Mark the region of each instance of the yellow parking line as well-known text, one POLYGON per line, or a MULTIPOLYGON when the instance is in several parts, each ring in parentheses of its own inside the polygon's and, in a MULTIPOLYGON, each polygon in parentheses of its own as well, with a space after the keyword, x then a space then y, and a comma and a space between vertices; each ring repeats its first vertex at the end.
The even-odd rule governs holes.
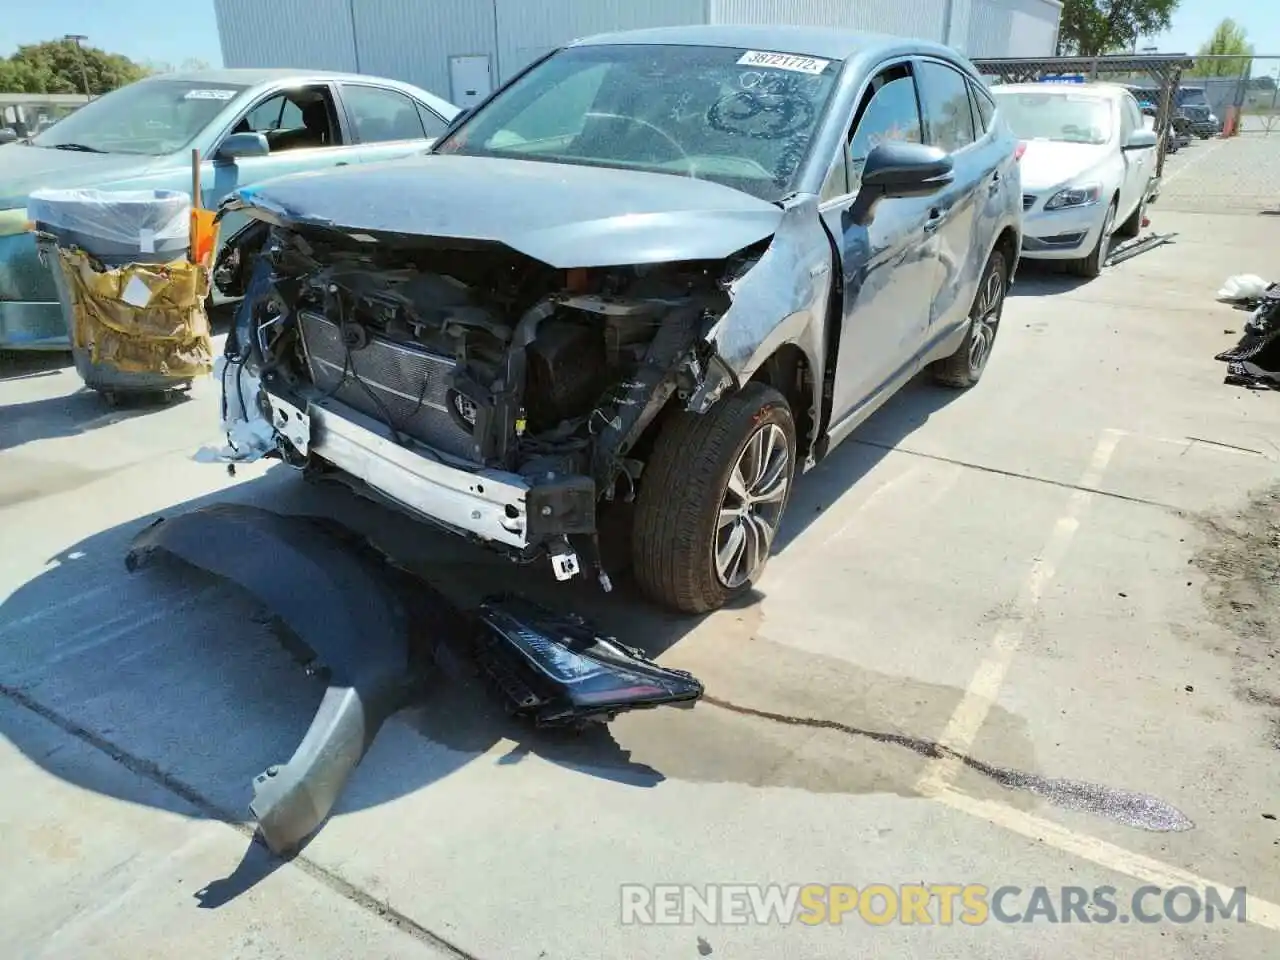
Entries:
MULTIPOLYGON (((980 800, 946 787, 929 796, 933 801, 1099 866, 1164 889, 1186 885, 1202 892, 1208 887, 1229 889, 1238 885, 1218 883, 1185 870, 1133 852, 1099 839, 1073 831, 1063 825, 995 801, 980 800)), ((1245 921, 1273 931, 1280 931, 1280 905, 1252 896, 1246 896, 1245 921)))
POLYGON ((951 783, 960 763, 958 756, 967 754, 998 696, 1008 669, 1024 639, 1028 622, 1067 551, 1079 526, 1079 519, 1093 498, 1123 433, 1117 430, 1106 430, 1098 442, 1088 466, 1068 499, 1064 514, 1057 521, 1047 541, 1032 565, 1011 613, 999 623, 987 655, 976 671, 938 743, 954 752, 931 761, 917 786, 921 793, 937 793, 951 783))

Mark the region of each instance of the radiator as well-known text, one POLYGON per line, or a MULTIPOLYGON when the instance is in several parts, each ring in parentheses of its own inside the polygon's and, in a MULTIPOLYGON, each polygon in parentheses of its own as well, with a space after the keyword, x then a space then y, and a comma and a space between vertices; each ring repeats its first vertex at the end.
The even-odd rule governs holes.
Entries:
POLYGON ((458 401, 447 385, 456 361, 422 349, 371 335, 365 347, 350 350, 350 362, 338 325, 318 313, 301 312, 300 327, 311 378, 317 387, 337 400, 383 423, 389 414, 397 430, 441 452, 468 459, 475 459, 472 438, 457 407, 452 413, 449 405, 458 401))

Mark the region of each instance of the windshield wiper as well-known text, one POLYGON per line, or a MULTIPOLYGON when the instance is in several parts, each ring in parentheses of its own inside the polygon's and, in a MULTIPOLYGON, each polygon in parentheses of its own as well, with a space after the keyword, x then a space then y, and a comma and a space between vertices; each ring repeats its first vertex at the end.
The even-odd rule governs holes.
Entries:
POLYGON ((71 142, 73 143, 60 143, 52 146, 53 149, 92 153, 105 153, 106 151, 84 144, 71 142))

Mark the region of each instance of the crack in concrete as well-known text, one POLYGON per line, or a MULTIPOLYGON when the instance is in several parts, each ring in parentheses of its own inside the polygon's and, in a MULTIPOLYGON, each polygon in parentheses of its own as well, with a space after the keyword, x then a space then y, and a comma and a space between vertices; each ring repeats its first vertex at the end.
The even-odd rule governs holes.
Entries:
POLYGON ((425 944, 460 960, 478 960, 474 956, 395 909, 312 860, 300 855, 285 859, 276 858, 268 851, 253 827, 240 821, 235 814, 204 797, 199 791, 163 770, 156 764, 136 756, 39 702, 21 689, 0 682, 0 695, 57 727, 70 736, 104 754, 132 773, 161 787, 192 806, 208 819, 222 823, 247 838, 268 856, 280 863, 293 865, 310 877, 372 916, 425 944))
POLYGON ((1069 482, 1031 475, 910 449, 898 445, 850 437, 850 443, 871 447, 958 466, 986 473, 1044 484, 1070 490, 1083 492, 1111 499, 1154 507, 1169 511, 1179 516, 1185 515, 1185 511, 1180 507, 1154 500, 1122 494, 1069 482))

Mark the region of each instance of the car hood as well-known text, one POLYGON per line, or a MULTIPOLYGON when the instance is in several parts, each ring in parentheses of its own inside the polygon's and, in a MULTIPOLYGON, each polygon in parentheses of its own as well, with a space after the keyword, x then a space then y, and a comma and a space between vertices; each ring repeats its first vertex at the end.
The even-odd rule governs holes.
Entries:
POLYGON ((28 195, 36 189, 93 187, 142 174, 157 163, 157 157, 116 154, 100 154, 44 148, 17 143, 0 146, 0 210, 25 206, 28 195))
POLYGON ((779 206, 716 183, 687 177, 559 163, 445 155, 427 155, 392 161, 291 175, 239 190, 230 205, 253 207, 277 222, 332 227, 352 233, 393 234, 500 243, 556 268, 586 267, 724 258, 773 234, 784 214, 779 206))
POLYGON ((1040 140, 1026 141, 1026 149, 1020 161, 1023 190, 1029 193, 1039 192, 1053 187, 1067 185, 1072 181, 1087 175, 1107 158, 1113 147, 1109 145, 1082 144, 1040 140))

